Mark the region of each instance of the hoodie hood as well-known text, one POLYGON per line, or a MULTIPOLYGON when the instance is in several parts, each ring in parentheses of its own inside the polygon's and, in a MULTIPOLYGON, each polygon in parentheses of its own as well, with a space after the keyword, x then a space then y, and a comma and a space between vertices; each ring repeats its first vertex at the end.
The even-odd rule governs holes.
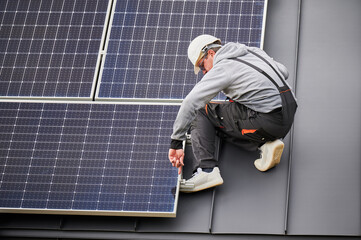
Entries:
POLYGON ((230 42, 226 44, 218 51, 217 52, 214 59, 214 63, 212 64, 216 64, 224 59, 239 57, 247 54, 248 52, 246 45, 243 44, 230 42))

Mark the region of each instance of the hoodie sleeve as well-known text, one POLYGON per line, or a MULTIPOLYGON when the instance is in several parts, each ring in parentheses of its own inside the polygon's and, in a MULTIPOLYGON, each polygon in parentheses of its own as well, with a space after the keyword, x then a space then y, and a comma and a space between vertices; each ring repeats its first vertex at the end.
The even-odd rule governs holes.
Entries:
POLYGON ((224 68, 221 64, 217 64, 203 77, 201 81, 196 84, 192 90, 183 101, 173 126, 173 133, 171 136, 171 140, 178 140, 182 141, 186 139, 186 134, 191 124, 195 118, 198 110, 202 108, 221 91, 230 85, 231 79, 229 74, 224 68))

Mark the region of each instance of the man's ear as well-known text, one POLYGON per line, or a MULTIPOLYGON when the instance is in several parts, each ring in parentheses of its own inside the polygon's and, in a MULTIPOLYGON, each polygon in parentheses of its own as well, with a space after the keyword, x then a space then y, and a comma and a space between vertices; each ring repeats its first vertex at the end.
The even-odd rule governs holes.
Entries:
POLYGON ((215 54, 216 54, 214 50, 211 49, 208 51, 208 55, 212 56, 213 58, 215 54))

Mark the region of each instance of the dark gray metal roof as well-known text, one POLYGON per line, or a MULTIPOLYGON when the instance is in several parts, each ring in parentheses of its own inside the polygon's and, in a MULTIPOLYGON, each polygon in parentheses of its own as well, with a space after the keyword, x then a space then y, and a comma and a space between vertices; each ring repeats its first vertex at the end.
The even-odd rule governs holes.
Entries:
MULTIPOLYGON (((1 215, 0 226, 0 237, 25 237, 117 239, 261 239, 289 239, 334 239, 355 239, 361 236, 361 87, 361 29, 359 25, 361 21, 361 1, 357 0, 338 1, 334 0, 303 1, 299 10, 299 1, 273 0, 268 2, 267 22, 264 49, 277 60, 285 64, 290 72, 289 81, 295 90, 299 104, 293 131, 285 139, 286 146, 280 165, 266 173, 257 172, 252 163, 258 157, 258 153, 243 151, 229 144, 224 145, 221 154, 220 169, 225 182, 214 190, 209 190, 193 194, 180 194, 177 218, 147 218, 29 215, 1 215), (300 31, 298 31, 298 14, 300 10, 300 31)), ((187 156, 192 156, 188 147, 187 156)))

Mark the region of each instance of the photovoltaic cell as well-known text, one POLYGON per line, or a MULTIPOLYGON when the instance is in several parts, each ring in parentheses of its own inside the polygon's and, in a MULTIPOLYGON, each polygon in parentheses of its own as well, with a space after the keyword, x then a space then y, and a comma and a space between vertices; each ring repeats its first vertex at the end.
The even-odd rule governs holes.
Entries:
POLYGON ((177 113, 179 106, 155 105, 136 105, 73 103, 50 103, 0 102, 0 212, 19 212, 66 213, 75 214, 80 211, 84 214, 175 216, 178 178, 177 169, 172 167, 167 158, 172 125, 177 113))
POLYGON ((200 79, 201 76, 194 76, 193 67, 187 57, 187 48, 192 39, 201 34, 210 34, 221 38, 223 43, 232 42, 240 42, 250 46, 262 47, 262 33, 264 16, 265 0, 257 0, 253 1, 247 0, 228 1, 220 0, 205 1, 183 0, 123 0, 116 3, 112 17, 111 29, 107 45, 107 50, 104 64, 102 68, 101 79, 97 95, 100 98, 163 99, 183 99, 200 79))
POLYGON ((1 0, 0 5, 0 96, 9 97, 60 97, 91 98, 94 85, 94 76, 103 35, 109 0, 1 0))

